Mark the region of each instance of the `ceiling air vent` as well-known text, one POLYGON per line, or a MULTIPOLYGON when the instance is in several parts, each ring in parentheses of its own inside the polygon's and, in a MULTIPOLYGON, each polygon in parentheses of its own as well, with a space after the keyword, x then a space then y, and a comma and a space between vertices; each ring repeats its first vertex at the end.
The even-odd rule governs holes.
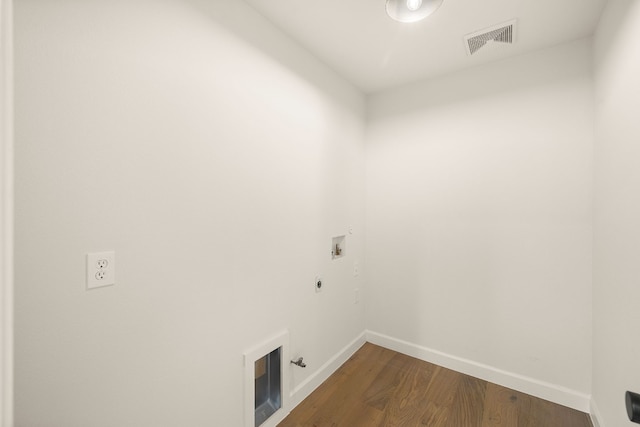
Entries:
POLYGON ((480 49, 490 42, 496 42, 510 44, 514 43, 515 36, 516 20, 511 21, 500 24, 464 36, 466 49, 468 55, 473 55, 480 49))

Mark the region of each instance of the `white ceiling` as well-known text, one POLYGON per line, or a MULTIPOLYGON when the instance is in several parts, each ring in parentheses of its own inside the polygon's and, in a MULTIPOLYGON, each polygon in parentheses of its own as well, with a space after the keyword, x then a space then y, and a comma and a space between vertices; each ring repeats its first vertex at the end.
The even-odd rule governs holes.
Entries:
POLYGON ((384 0, 244 0, 318 58, 366 93, 370 93, 488 62, 559 44, 591 35, 607 0, 446 0, 433 15, 418 23, 404 24, 391 20, 386 13, 384 0), (487 45, 470 58, 466 53, 464 35, 517 18, 516 39, 513 45, 495 43, 487 45))

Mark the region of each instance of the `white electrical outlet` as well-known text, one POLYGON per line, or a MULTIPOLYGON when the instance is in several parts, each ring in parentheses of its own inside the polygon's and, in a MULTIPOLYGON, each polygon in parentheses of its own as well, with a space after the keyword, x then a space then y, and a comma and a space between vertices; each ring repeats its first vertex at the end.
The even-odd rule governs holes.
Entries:
POLYGON ((358 261, 355 261, 353 267, 353 276, 355 277, 359 276, 359 265, 358 261))
POLYGON ((86 283, 87 289, 91 289, 115 284, 115 252, 111 251, 110 252, 88 253, 86 260, 86 283))

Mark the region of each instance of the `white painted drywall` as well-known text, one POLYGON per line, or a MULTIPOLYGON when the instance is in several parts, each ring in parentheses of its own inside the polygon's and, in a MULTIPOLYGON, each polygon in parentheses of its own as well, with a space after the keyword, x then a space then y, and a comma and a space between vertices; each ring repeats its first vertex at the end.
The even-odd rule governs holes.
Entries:
POLYGON ((585 40, 475 68, 416 85, 371 96, 367 140, 367 299, 367 327, 372 331, 453 356, 588 396, 591 370, 591 308, 593 97, 590 69, 590 40, 585 40))
POLYGON ((602 427, 618 427, 634 425, 627 418, 624 399, 626 390, 640 392, 640 371, 637 365, 640 358, 640 343, 637 338, 640 321, 640 264, 638 255, 640 250, 640 95, 640 51, 637 44, 640 39, 640 2, 636 0, 617 0, 609 2, 601 20, 595 38, 596 125, 595 176, 594 255, 594 339, 593 393, 594 407, 602 427))
POLYGON ((15 5, 16 55, 16 425, 20 427, 235 426, 243 425, 243 352, 287 328, 290 332, 292 357, 304 356, 307 369, 292 368, 293 390, 364 331, 363 304, 354 304, 353 294, 363 278, 352 276, 352 261, 363 261, 364 200, 364 97, 240 1, 64 0, 22 0, 15 5), (85 253, 115 249, 117 264, 116 286, 85 291, 85 253), (339 261, 330 261, 331 237, 348 233, 348 254, 339 261), (314 292, 314 277, 321 273, 325 282, 321 293, 314 292))
MULTIPOLYGON (((364 328, 363 304, 353 305, 353 289, 365 290, 368 330, 566 390, 589 394, 591 381, 591 211, 594 120, 589 41, 584 40, 372 96, 368 124, 367 246, 368 290, 352 272, 353 262, 364 259, 363 97, 239 1, 68 1, 20 0, 16 12, 17 215, 17 426, 240 425, 242 410, 242 352, 284 329, 290 329, 292 356, 304 355, 308 370, 293 370, 292 389, 307 389, 315 373, 355 341, 364 328), (114 249, 118 258, 117 286, 88 292, 84 290, 84 253, 114 249), (347 257, 331 263, 328 248, 332 236, 347 234, 351 224, 347 257), (311 284, 317 274, 323 274, 324 291, 316 295, 311 284)), ((632 49, 640 24, 637 1, 611 2, 596 38, 598 105, 593 368, 595 399, 603 427, 624 424, 623 390, 640 388, 632 370, 639 351, 629 338, 636 323, 633 252, 636 174, 633 138, 637 139, 638 57, 632 49)))
POLYGON ((0 0, 0 427, 13 427, 13 244, 13 98, 13 2, 9 0, 0 0))

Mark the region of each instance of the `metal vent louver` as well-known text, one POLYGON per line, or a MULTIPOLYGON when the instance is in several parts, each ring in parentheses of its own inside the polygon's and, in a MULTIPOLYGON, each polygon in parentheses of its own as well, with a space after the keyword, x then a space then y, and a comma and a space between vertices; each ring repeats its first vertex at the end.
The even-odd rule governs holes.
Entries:
POLYGON ((480 49, 490 42, 496 42, 509 44, 513 44, 515 39, 515 35, 516 19, 508 22, 500 24, 469 34, 465 36, 465 44, 468 55, 473 55, 480 49))

